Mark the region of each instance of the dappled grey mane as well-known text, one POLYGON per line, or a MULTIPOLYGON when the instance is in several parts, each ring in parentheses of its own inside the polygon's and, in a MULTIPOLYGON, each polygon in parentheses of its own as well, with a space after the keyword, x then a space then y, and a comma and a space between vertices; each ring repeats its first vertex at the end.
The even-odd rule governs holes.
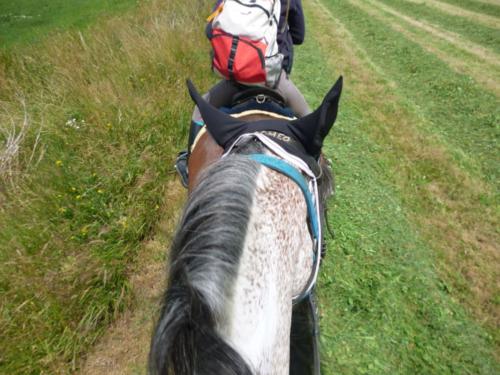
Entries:
MULTIPOLYGON (((265 148, 258 142, 250 142, 235 149, 235 153, 217 162, 205 171, 198 185, 189 198, 171 247, 169 271, 170 277, 161 312, 152 340, 149 362, 150 374, 201 375, 253 375, 248 365, 216 332, 216 323, 224 320, 224 309, 227 299, 231 297, 231 285, 236 276, 246 235, 255 193, 257 176, 261 166, 243 154, 260 153, 265 148)), ((332 176, 326 161, 320 163, 322 174, 319 180, 320 206, 324 206, 332 190, 332 176)))
POLYGON ((236 275, 250 217, 259 165, 246 156, 232 155, 215 163, 212 167, 208 168, 196 189, 190 195, 171 248, 170 276, 169 285, 164 298, 161 314, 152 340, 149 365, 150 374, 183 374, 214 375, 218 374, 250 375, 251 371, 243 359, 219 337, 215 329, 215 322, 224 318, 223 313, 225 302, 230 294, 230 287, 236 275))
POLYGON ((254 196, 256 177, 260 166, 248 158, 236 155, 232 155, 216 163, 207 170, 199 185, 192 193, 185 210, 179 226, 179 230, 173 242, 171 256, 172 262, 170 271, 174 273, 179 267, 185 272, 192 287, 200 293, 213 312, 218 314, 223 307, 226 296, 220 295, 220 291, 227 291, 226 286, 236 274, 236 270, 244 242, 254 196))

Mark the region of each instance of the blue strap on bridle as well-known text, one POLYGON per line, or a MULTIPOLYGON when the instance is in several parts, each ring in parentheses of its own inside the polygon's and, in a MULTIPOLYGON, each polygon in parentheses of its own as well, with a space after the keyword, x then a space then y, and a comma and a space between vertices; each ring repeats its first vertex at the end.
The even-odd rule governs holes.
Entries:
POLYGON ((252 154, 248 156, 255 161, 267 167, 284 174, 296 182, 303 193, 306 201, 310 221, 314 238, 318 240, 319 234, 319 227, 317 213, 314 200, 304 176, 293 166, 283 160, 273 156, 264 154, 252 154))

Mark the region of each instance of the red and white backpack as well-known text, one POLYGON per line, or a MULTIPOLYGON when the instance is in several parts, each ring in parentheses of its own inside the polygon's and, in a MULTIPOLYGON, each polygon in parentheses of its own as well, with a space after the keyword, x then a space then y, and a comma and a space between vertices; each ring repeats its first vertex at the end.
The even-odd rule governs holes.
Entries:
POLYGON ((278 52, 277 34, 281 8, 280 0, 223 0, 207 21, 212 22, 212 34, 210 40, 213 50, 213 58, 212 62, 213 70, 226 79, 249 85, 265 85, 272 88, 276 87, 280 77, 282 68, 283 55, 278 52))

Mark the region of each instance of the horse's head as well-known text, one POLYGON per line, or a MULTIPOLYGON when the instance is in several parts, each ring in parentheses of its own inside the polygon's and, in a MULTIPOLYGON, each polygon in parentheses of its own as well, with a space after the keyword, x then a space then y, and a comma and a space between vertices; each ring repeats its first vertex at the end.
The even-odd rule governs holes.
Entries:
MULTIPOLYGON (((189 160, 189 169, 190 173, 189 192, 197 185, 200 172, 219 158, 238 136, 245 133, 256 131, 268 132, 273 131, 286 136, 280 139, 289 139, 300 145, 302 155, 311 157, 319 161, 319 166, 327 172, 326 160, 321 157, 321 150, 324 140, 336 120, 343 81, 341 76, 327 94, 318 108, 310 114, 302 118, 291 120, 271 118, 261 115, 254 115, 238 118, 233 117, 214 107, 203 99, 192 83, 188 80, 188 87, 191 96, 199 108, 209 132, 202 135, 189 160)), ((330 191, 328 175, 325 173, 322 186, 325 193, 320 195, 327 196, 330 191)))

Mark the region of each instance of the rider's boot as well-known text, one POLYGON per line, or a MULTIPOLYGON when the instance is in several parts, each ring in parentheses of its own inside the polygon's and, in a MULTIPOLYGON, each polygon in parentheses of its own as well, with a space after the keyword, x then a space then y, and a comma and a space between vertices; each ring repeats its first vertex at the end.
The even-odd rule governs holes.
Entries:
POLYGON ((189 175, 188 170, 188 161, 191 149, 194 142, 198 133, 201 129, 203 125, 201 122, 191 121, 190 125, 187 150, 182 150, 177 156, 175 164, 175 168, 179 175, 180 176, 182 185, 187 188, 188 186, 188 179, 189 175))
POLYGON ((306 296, 305 299, 299 302, 293 307, 290 340, 290 366, 289 375, 320 375, 319 335, 318 312, 313 291, 310 295, 306 296))

